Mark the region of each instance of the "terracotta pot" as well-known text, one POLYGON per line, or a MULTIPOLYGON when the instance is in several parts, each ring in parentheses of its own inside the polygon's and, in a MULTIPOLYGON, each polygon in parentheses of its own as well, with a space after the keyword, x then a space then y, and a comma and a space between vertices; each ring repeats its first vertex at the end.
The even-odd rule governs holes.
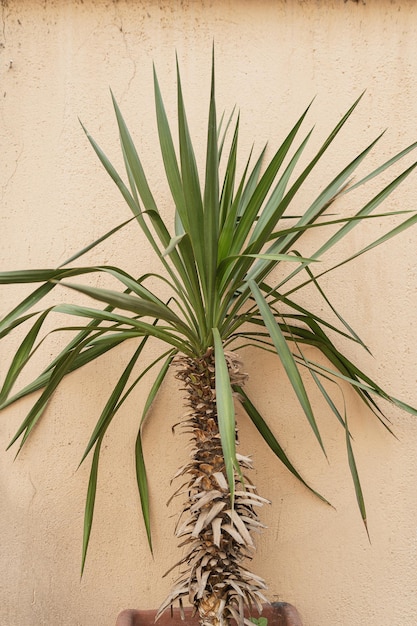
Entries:
MULTIPOLYGON (((268 618, 268 626, 302 626, 301 619, 295 607, 285 602, 279 602, 264 606, 262 616, 268 618)), ((121 612, 118 617, 116 622, 116 626, 153 626, 156 610, 139 610, 129 609, 121 612)), ((185 622, 181 618, 179 609, 174 609, 172 617, 169 611, 163 614, 157 622, 157 626, 198 626, 199 621, 197 616, 191 617, 192 613, 192 608, 185 608, 185 622)))

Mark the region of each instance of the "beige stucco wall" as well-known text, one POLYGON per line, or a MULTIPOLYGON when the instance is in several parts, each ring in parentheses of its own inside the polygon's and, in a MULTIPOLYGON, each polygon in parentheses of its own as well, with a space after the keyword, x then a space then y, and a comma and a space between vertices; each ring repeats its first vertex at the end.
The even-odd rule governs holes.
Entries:
MULTIPOLYGON (((417 4, 412 0, 327 0, 196 0, 68 1, 2 0, 0 10, 0 130, 1 140, 0 269, 53 266, 130 215, 90 149, 77 120, 79 116, 116 162, 120 161, 108 87, 112 88, 139 143, 154 186, 165 194, 156 148, 150 65, 155 61, 170 111, 174 111, 174 53, 180 57, 192 131, 203 140, 212 40, 216 46, 219 106, 230 109, 236 102, 242 113, 242 154, 254 139, 259 149, 268 138, 274 146, 309 101, 316 95, 310 119, 317 124, 317 144, 363 89, 368 89, 357 113, 321 171, 323 180, 386 127, 390 128, 369 161, 374 165, 417 138, 417 4)), ((58 392, 47 414, 16 461, 3 451, 30 406, 26 401, 0 415, 0 626, 63 626, 112 625, 122 607, 156 607, 168 590, 172 577, 160 578, 177 557, 172 534, 175 520, 165 506, 170 493, 170 478, 186 456, 184 442, 170 430, 181 414, 181 397, 171 379, 158 399, 144 442, 151 480, 155 558, 148 553, 135 488, 131 440, 144 402, 140 395, 128 402, 108 434, 104 450, 95 521, 85 576, 79 578, 84 498, 88 479, 88 464, 76 469, 93 426, 128 349, 124 349, 71 376, 58 392)), ((250 426, 241 423, 242 450, 254 453, 258 489, 274 503, 263 515, 270 529, 261 538, 254 566, 270 583, 270 600, 287 600, 297 605, 307 626, 415 626, 417 619, 417 419, 389 408, 398 441, 392 437, 348 395, 356 454, 368 507, 370 544, 361 523, 347 467, 343 432, 320 404, 319 417, 328 454, 326 462, 272 360, 253 366, 250 384, 288 453, 311 483, 335 505, 332 511, 309 494, 264 449, 250 426)), ((335 274, 327 292, 371 348, 375 358, 356 353, 384 388, 416 406, 417 329, 416 229, 335 274)), ((88 261, 125 266, 133 272, 151 259, 132 228, 90 255, 88 261)), ((386 208, 415 209, 417 177, 414 173, 386 208)), ((1 289, 0 314, 9 310, 26 291, 24 287, 1 289)), ((59 344, 59 338, 52 338, 34 364, 34 374, 59 344)), ((17 338, 0 344, 0 372, 3 377, 7 360, 17 338)), ((367 242, 373 226, 345 242, 350 252, 367 242)))

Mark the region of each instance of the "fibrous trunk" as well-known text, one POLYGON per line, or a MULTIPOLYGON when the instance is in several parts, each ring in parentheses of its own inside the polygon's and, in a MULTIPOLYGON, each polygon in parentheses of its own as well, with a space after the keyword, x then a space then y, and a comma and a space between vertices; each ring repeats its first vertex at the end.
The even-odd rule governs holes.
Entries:
MULTIPOLYGON (((176 530, 177 537, 181 538, 180 546, 184 551, 184 556, 174 567, 180 566, 181 574, 170 594, 160 608, 157 617, 178 600, 181 609, 184 598, 194 606, 200 617, 201 624, 205 626, 226 626, 232 617, 241 625, 249 620, 244 619, 244 608, 261 610, 261 604, 265 599, 263 592, 266 586, 263 580, 249 571, 243 562, 251 557, 254 547, 252 534, 264 526, 257 519, 256 509, 267 501, 259 496, 247 477, 247 470, 251 468, 251 459, 237 454, 241 472, 235 474, 235 494, 233 507, 227 480, 218 424, 215 397, 215 372, 213 351, 209 350, 205 355, 197 359, 181 357, 176 360, 177 376, 184 384, 187 404, 190 410, 186 415, 182 424, 192 437, 191 461, 177 472, 177 476, 188 476, 189 480, 177 492, 187 496, 176 530)), ((226 353, 231 383, 242 385, 246 377, 240 370, 240 361, 234 353, 226 353)))

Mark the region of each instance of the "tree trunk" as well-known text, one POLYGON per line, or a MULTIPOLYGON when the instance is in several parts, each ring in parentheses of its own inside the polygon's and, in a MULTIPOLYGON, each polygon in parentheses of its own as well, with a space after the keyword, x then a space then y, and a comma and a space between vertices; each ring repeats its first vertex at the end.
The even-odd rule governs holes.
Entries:
MULTIPOLYGON (((184 597, 194 607, 203 626, 226 626, 232 617, 241 625, 245 622, 244 607, 255 608, 260 612, 262 603, 266 600, 262 592, 266 587, 264 581, 243 566, 244 559, 250 558, 255 548, 251 534, 260 530, 263 526, 257 519, 256 508, 268 501, 259 496, 246 475, 252 464, 249 458, 237 454, 242 476, 235 474, 235 498, 232 506, 227 480, 216 411, 214 354, 211 348, 205 355, 197 359, 182 357, 176 359, 177 378, 183 382, 189 411, 181 424, 185 431, 191 434, 192 448, 190 462, 178 471, 176 477, 187 475, 188 479, 174 495, 188 494, 176 530, 176 536, 181 538, 180 546, 185 552, 184 556, 170 571, 179 565, 181 574, 170 594, 160 608, 156 617, 177 601, 181 609, 184 597)), ((234 353, 226 353, 231 383, 242 385, 247 376, 240 371, 241 363, 234 353)))

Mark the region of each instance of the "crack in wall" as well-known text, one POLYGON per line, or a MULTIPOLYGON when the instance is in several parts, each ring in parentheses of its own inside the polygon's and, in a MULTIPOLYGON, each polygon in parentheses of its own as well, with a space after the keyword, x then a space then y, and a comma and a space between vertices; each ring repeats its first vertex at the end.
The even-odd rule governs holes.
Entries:
POLYGON ((15 176, 18 169, 20 160, 22 156, 24 149, 24 145, 22 144, 18 153, 15 159, 14 167, 13 170, 4 184, 1 188, 1 193, 0 197, 1 201, 3 201, 6 195, 9 186, 15 176))
POLYGON ((29 509, 32 508, 34 500, 37 494, 37 489, 33 481, 30 473, 28 473, 29 482, 30 482, 33 489, 33 491, 30 502, 29 503, 29 509))
POLYGON ((136 76, 137 72, 137 66, 128 42, 124 25, 122 14, 120 9, 118 0, 113 0, 113 5, 114 9, 115 17, 118 22, 117 26, 122 36, 122 38, 127 55, 127 57, 131 62, 133 66, 132 76, 127 80, 127 86, 122 95, 122 98, 128 93, 131 85, 136 76))
POLYGON ((2 30, 3 40, 0 44, 0 48, 5 48, 6 42, 6 8, 8 8, 8 0, 0 0, 1 6, 1 14, 2 30))
MULTIPOLYGON (((8 189, 16 174, 24 149, 24 145, 17 142, 12 140, 13 141, 7 142, 9 146, 14 144, 15 151, 17 153, 14 159, 14 166, 12 165, 12 170, 8 176, 0 187, 0 200, 3 201, 6 195, 8 189)), ((1 32, 0 51, 6 49, 7 37, 7 27, 9 14, 8 10, 9 6, 8 0, 0 0, 0 8, 1 32)), ((2 126, 5 131, 4 138, 7 136, 8 130, 10 133, 9 137, 13 138, 14 134, 11 128, 9 128, 5 118, 5 111, 2 107, 1 112, 1 118, 2 126)), ((7 71, 13 70, 13 61, 9 60, 7 63, 7 71)), ((1 97, 6 98, 7 91, 5 87, 1 97)), ((3 169, 5 176, 7 175, 7 169, 5 166, 3 169)), ((13 162, 11 158, 10 160, 11 164, 13 162)))

